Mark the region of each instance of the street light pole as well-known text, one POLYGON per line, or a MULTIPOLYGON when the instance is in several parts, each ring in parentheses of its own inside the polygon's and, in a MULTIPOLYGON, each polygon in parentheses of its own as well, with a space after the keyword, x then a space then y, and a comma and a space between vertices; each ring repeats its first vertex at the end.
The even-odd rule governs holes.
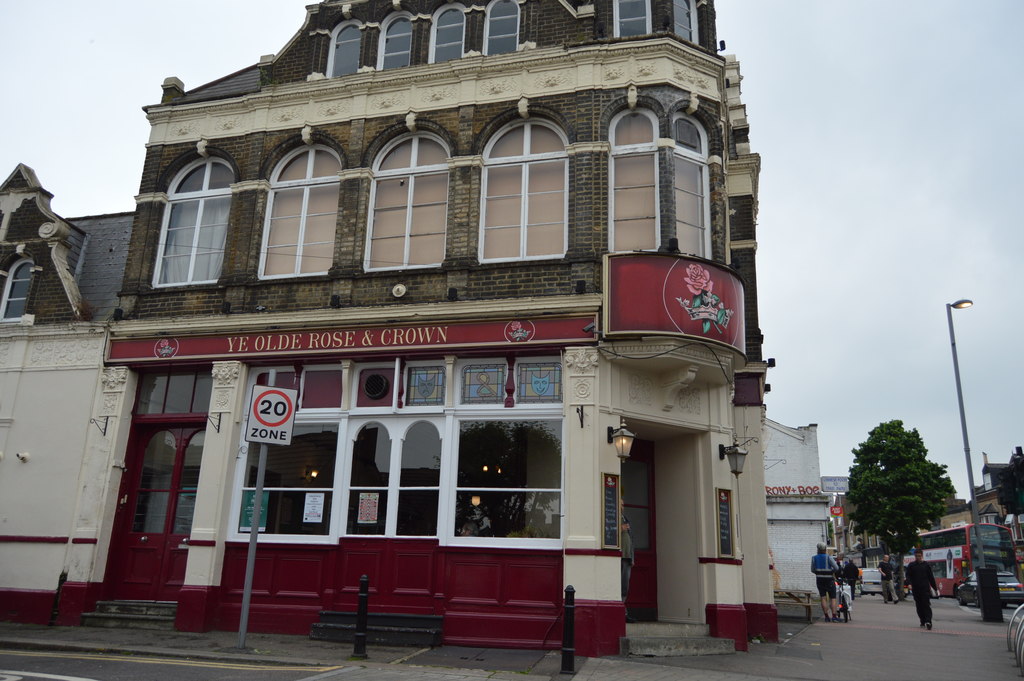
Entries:
MULTIPOLYGON (((971 520, 973 525, 978 526, 979 519, 973 473, 963 399, 957 352, 952 317, 952 309, 962 309, 972 306, 973 302, 967 299, 962 299, 952 303, 947 303, 946 308, 951 347, 963 443, 966 462, 971 504, 971 520)), ((977 557, 975 567, 985 567, 985 560, 981 545, 978 540, 978 532, 976 527, 972 533, 972 547, 977 557)))

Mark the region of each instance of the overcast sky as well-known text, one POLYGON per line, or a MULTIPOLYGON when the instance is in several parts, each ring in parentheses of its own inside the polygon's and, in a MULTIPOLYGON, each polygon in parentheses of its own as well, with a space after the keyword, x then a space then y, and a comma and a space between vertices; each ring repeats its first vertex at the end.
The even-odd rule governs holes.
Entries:
MULTIPOLYGON (((753 150, 762 156, 758 237, 759 310, 765 355, 778 361, 769 374, 768 417, 790 427, 818 423, 821 470, 824 475, 845 475, 853 460, 851 452, 878 423, 896 418, 920 432, 933 460, 945 464, 961 496, 968 494, 945 305, 966 296, 976 306, 953 313, 976 483, 981 483, 982 451, 994 462, 1006 462, 1014 446, 1023 444, 1024 230, 1017 201, 1024 148, 1021 131, 1024 3, 1019 0, 865 0, 841 3, 824 0, 717 0, 719 37, 740 60, 753 150)), ((55 0, 49 3, 5 3, 0 10, 0 54, 6 67, 0 80, 0 176, 6 177, 20 161, 34 168, 61 216, 72 217, 133 210, 149 127, 140 107, 158 102, 164 77, 179 76, 189 89, 236 71, 281 48, 303 23, 306 0, 101 0, 94 2, 55 0)))

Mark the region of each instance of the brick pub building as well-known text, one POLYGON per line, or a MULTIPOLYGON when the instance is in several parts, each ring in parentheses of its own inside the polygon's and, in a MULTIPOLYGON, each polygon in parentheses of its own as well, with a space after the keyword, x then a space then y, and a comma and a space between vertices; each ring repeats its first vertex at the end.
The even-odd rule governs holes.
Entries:
POLYGON ((103 443, 120 479, 89 519, 94 540, 69 545, 57 619, 74 625, 102 599, 176 602, 175 626, 183 630, 234 629, 239 623, 250 526, 261 528, 248 630, 308 633, 322 611, 353 611, 361 574, 370 576, 372 611, 440 616, 445 644, 558 648, 564 587, 575 588, 578 653, 617 654, 626 617, 701 625, 745 650, 749 636, 775 637, 761 454, 764 380, 756 306, 755 227, 759 157, 750 153, 737 62, 718 54, 713 0, 501 0, 462 4, 420 0, 327 1, 311 5, 290 43, 257 64, 193 90, 168 77, 161 102, 146 108, 151 130, 120 294, 96 402, 112 410, 103 443), (260 445, 247 443, 245 428, 260 410, 248 402, 254 384, 298 390, 292 444, 269 444, 261 515, 253 517, 260 445), (619 495, 637 547, 628 600, 620 601, 619 495), (620 426, 637 435, 628 457, 620 457, 610 440, 620 426), (723 447, 749 452, 743 474, 733 475, 723 447))

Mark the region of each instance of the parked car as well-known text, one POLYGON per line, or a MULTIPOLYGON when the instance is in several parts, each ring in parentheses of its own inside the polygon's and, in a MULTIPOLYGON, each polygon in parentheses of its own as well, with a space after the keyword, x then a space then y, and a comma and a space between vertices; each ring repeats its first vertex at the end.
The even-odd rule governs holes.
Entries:
POLYGON ((861 576, 861 595, 883 595, 882 589, 880 571, 875 568, 863 568, 861 576))
MULTIPOLYGON (((1016 605, 1024 603, 1024 587, 1012 572, 997 572, 997 576, 1000 598, 1003 606, 1009 605, 1016 605)), ((960 605, 970 604, 979 606, 977 576, 976 572, 972 572, 964 583, 959 586, 956 591, 956 596, 960 605)))

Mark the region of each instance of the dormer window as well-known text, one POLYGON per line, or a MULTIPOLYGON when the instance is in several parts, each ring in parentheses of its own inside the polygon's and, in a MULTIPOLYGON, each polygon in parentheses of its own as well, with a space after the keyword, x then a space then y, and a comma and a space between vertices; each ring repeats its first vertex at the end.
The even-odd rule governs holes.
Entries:
POLYGON ((6 322, 19 321, 25 313, 30 285, 33 266, 33 261, 25 259, 16 262, 9 272, 4 287, 2 301, 0 301, 0 309, 2 309, 2 317, 0 321, 6 322))
POLYGON ((336 28, 332 36, 329 73, 334 77, 355 73, 359 67, 362 32, 360 26, 354 23, 346 23, 336 28))
POLYGON ((387 69, 404 67, 410 65, 411 59, 412 22, 407 15, 398 15, 388 21, 383 30, 384 44, 381 53, 379 69, 387 69))

